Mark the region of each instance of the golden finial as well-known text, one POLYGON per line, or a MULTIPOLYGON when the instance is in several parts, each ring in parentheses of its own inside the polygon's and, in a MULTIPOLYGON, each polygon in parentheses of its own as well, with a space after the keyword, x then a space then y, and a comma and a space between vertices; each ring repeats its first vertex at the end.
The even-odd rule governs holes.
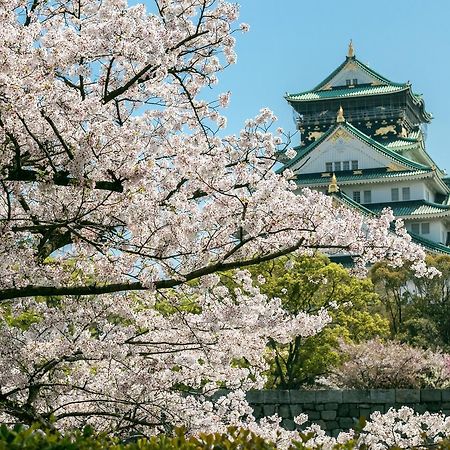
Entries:
POLYGON ((341 123, 345 122, 344 112, 342 106, 340 106, 338 112, 336 120, 337 123, 341 123))
POLYGON ((328 187, 328 193, 335 193, 339 191, 339 188, 337 184, 337 179, 334 173, 333 172, 330 183, 328 187))
POLYGON ((351 38, 348 46, 348 52, 347 57, 350 58, 354 57, 354 50, 352 42, 352 40, 351 38))

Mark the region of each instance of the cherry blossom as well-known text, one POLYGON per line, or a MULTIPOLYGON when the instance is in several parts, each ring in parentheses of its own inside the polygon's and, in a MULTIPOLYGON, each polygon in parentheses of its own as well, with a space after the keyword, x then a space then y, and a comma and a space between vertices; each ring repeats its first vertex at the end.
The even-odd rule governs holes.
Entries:
POLYGON ((62 0, 55 2, 35 0, 0 0, 0 233, 0 305, 2 309, 0 335, 0 407, 3 421, 37 422, 66 428, 91 422, 96 428, 126 433, 136 428, 147 434, 164 431, 168 426, 183 424, 193 430, 217 428, 248 414, 248 405, 232 395, 213 404, 208 395, 221 386, 244 390, 262 385, 263 353, 268 335, 284 343, 296 334, 309 335, 319 331, 329 320, 325 310, 314 316, 287 317, 277 299, 264 298, 242 270, 234 276, 241 286, 232 292, 214 274, 266 261, 291 252, 344 251, 356 255, 359 269, 383 257, 398 265, 410 260, 421 274, 427 274, 423 249, 411 243, 400 223, 394 233, 388 229, 393 217, 388 210, 378 218, 367 218, 336 204, 330 196, 306 190, 299 196, 291 172, 276 173, 277 159, 291 144, 271 129, 277 117, 265 107, 235 135, 225 136, 226 119, 221 112, 231 97, 227 92, 207 101, 203 91, 217 84, 220 72, 235 61, 235 33, 248 30, 248 25, 237 25, 238 5, 221 0, 156 0, 147 12, 145 5, 128 6, 126 0, 62 0))

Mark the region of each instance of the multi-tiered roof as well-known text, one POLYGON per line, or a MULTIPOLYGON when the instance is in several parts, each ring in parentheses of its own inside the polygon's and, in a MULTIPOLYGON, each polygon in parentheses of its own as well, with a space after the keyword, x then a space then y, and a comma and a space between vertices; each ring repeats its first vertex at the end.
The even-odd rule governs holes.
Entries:
MULTIPOLYGON (((436 165, 425 149, 426 126, 433 116, 426 111, 422 96, 414 93, 410 83, 395 83, 382 76, 357 59, 351 42, 344 62, 312 90, 294 94, 286 94, 285 98, 295 111, 297 126, 301 133, 301 144, 295 148, 297 155, 291 161, 285 161, 284 169, 289 168, 296 174, 299 187, 310 187, 326 191, 333 176, 337 177, 340 198, 350 204, 378 214, 385 206, 390 206, 397 217, 404 218, 413 229, 426 220, 440 221, 441 237, 432 246, 435 250, 450 249, 443 244, 448 244, 450 235, 450 181, 436 165), (396 186, 409 187, 403 198, 391 198, 391 189, 397 190, 396 186), (366 201, 355 201, 355 194, 360 188, 362 193, 368 192, 366 201), (423 188, 424 197, 409 196, 410 189, 423 188), (389 193, 389 198, 382 198, 380 192, 389 193)), ((426 233, 416 238, 423 243, 427 241, 426 227, 422 227, 426 233)))
POLYGON ((414 93, 410 83, 395 83, 382 76, 360 61, 355 57, 352 44, 350 44, 347 56, 342 64, 312 90, 293 94, 286 94, 285 98, 293 108, 296 114, 297 125, 302 134, 302 145, 307 145, 321 132, 326 130, 335 121, 337 109, 342 106, 347 120, 367 135, 379 141, 383 140, 387 141, 393 137, 406 137, 415 132, 420 125, 429 123, 432 118, 431 114, 426 112, 424 102, 421 95, 414 93))

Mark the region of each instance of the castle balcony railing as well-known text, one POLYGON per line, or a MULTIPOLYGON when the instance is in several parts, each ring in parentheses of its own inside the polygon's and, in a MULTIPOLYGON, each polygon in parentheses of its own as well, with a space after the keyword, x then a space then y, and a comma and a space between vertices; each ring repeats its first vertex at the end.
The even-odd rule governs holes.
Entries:
MULTIPOLYGON (((394 118, 399 119, 404 119, 406 116, 404 108, 398 107, 375 107, 375 108, 360 110, 344 110, 344 115, 346 120, 351 123, 362 121, 382 120, 394 118)), ((320 113, 312 115, 304 115, 296 114, 295 118, 296 124, 298 128, 306 126, 327 124, 336 120, 336 111, 324 111, 320 113)))

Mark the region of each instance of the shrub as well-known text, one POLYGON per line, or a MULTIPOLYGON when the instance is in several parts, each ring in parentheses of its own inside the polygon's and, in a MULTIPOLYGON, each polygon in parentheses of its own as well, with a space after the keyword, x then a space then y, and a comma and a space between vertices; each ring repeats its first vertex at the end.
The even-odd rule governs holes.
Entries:
POLYGON ((378 339, 374 339, 358 344, 351 344, 341 343, 341 350, 346 361, 325 381, 329 384, 340 388, 363 389, 408 388, 420 388, 424 387, 439 388, 450 386, 449 356, 439 353, 412 347, 406 344, 391 341, 384 343, 378 339))

